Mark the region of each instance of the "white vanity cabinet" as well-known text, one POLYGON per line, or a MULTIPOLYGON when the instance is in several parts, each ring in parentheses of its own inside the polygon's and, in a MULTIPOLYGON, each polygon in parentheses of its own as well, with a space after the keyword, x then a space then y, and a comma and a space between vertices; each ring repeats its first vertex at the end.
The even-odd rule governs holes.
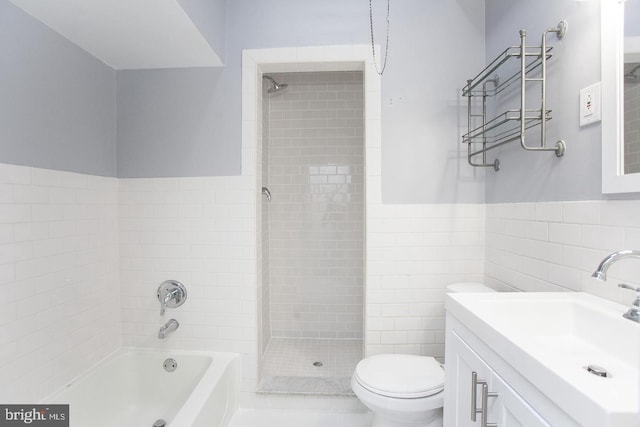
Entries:
POLYGON ((447 351, 446 357, 445 404, 445 425, 453 427, 480 426, 519 427, 538 427, 549 426, 537 412, 530 406, 453 330, 449 328, 446 339, 447 351))
POLYGON ((640 325, 621 317, 628 307, 582 293, 501 293, 448 293, 445 298, 446 320, 444 423, 446 427, 481 426, 484 414, 487 426, 509 427, 514 426, 534 427, 541 426, 566 427, 640 427, 640 389, 638 363, 640 355, 640 325), (472 420, 472 405, 477 407, 476 421, 472 420), (472 385, 475 372, 476 384, 472 385))

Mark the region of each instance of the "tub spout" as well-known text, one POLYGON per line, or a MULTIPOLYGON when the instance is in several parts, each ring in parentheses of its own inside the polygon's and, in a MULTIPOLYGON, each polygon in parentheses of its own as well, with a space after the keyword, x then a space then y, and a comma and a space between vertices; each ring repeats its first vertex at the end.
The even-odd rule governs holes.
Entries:
POLYGON ((173 333, 179 326, 178 320, 174 319, 170 319, 166 324, 161 327, 158 334, 158 339, 162 339, 166 338, 169 334, 173 333))

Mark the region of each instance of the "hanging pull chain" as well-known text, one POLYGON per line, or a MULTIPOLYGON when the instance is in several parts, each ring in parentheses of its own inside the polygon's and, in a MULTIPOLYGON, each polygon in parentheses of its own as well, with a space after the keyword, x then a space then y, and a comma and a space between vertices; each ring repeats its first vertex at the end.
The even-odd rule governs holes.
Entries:
POLYGON ((389 42, 389 28, 390 0, 387 0, 387 7, 386 26, 387 24, 386 33, 386 41, 384 58, 382 66, 382 70, 379 70, 377 64, 374 39, 373 17, 372 6, 372 0, 369 0, 369 7, 371 39, 372 50, 375 68, 377 73, 382 76, 386 68, 388 52, 389 42))

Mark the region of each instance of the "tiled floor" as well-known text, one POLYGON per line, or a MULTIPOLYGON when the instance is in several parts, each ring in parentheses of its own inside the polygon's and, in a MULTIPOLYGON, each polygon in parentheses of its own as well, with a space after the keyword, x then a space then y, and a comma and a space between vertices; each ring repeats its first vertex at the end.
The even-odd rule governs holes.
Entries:
POLYGON ((276 410, 266 409, 244 409, 240 408, 234 415, 228 427, 367 427, 371 425, 371 413, 365 413, 361 414, 345 413, 310 412, 302 411, 276 410))
POLYGON ((351 394, 349 380, 358 361, 362 359, 363 349, 362 340, 339 340, 305 339, 272 338, 265 353, 263 365, 263 378, 260 385, 260 391, 292 393, 343 394, 351 394), (319 361, 322 366, 316 366, 319 361))

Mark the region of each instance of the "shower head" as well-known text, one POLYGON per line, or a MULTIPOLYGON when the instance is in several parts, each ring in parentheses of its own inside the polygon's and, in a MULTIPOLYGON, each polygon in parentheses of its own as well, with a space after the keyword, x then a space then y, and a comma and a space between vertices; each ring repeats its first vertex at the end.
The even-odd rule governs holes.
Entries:
POLYGON ((273 93, 286 89, 288 86, 288 84, 284 83, 282 84, 277 84, 268 90, 268 93, 272 94, 273 93))
POLYGON ((624 83, 634 84, 635 83, 639 83, 640 81, 640 76, 634 73, 628 73, 624 75, 624 83))
POLYGON ((270 81, 273 85, 272 87, 268 89, 267 93, 272 94, 278 92, 287 88, 289 84, 283 83, 279 84, 271 77, 267 75, 262 75, 263 79, 266 79, 270 81))
POLYGON ((636 83, 640 83, 640 75, 636 74, 636 73, 640 68, 640 64, 638 64, 632 69, 628 72, 624 74, 624 83, 634 84, 636 83))

